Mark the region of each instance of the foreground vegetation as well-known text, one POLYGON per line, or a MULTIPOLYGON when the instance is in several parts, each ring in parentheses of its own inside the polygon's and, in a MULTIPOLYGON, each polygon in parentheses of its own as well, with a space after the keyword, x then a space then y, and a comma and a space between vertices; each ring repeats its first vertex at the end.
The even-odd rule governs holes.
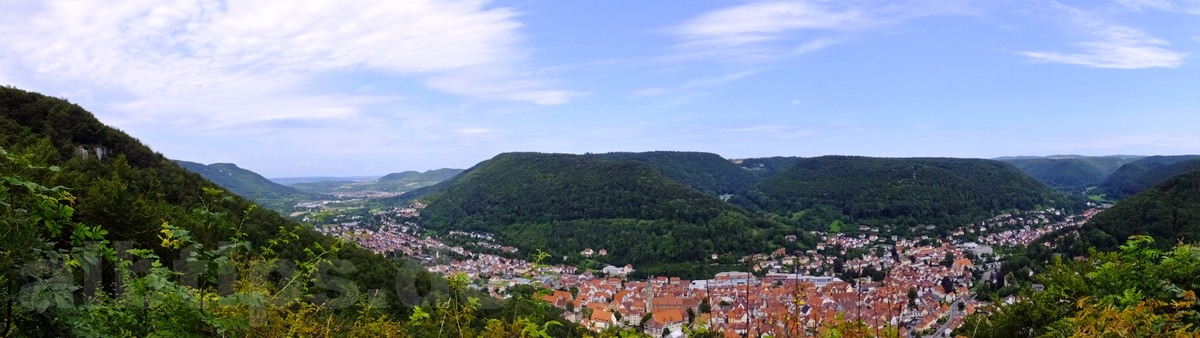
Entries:
POLYGON ((964 325, 954 334, 972 337, 1190 337, 1200 335, 1200 307, 1196 293, 1200 286, 1200 246, 1181 244, 1168 251, 1159 250, 1149 236, 1134 236, 1116 252, 1094 252, 1081 259, 1056 259, 1047 272, 1036 277, 1043 290, 1026 289, 1015 302, 990 309, 969 317, 964 325))

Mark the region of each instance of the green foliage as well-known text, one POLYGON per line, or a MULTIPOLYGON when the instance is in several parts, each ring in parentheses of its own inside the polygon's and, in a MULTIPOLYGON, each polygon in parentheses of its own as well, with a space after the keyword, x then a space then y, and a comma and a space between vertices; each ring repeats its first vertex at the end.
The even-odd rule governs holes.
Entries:
MULTIPOLYGON (((422 330, 390 318, 409 318, 413 304, 432 307, 451 299, 450 310, 466 311, 461 304, 476 297, 480 311, 462 332, 479 332, 504 304, 464 291, 460 298, 446 282, 409 261, 389 259, 321 235, 306 226, 289 222, 274 212, 258 208, 241 197, 227 195, 217 185, 183 169, 127 135, 103 125, 82 108, 62 100, 6 87, 0 89, 0 236, 0 312, 4 336, 421 336, 422 330)), ((519 319, 540 326, 557 318, 552 313, 532 309, 519 319)), ((462 318, 458 313, 433 310, 431 319, 462 318)))
POLYGON ((880 158, 827 156, 815 158, 798 159, 792 167, 760 183, 744 198, 734 199, 735 204, 782 215, 792 215, 797 211, 806 211, 799 222, 813 229, 821 229, 835 220, 839 220, 876 225, 883 224, 906 225, 930 224, 955 227, 987 218, 1000 211, 1012 209, 1031 210, 1043 206, 1072 206, 1071 200, 1063 194, 1049 189, 1010 165, 997 161, 974 159, 930 158, 880 158))
POLYGON ((1170 178, 1189 171, 1200 169, 1200 155, 1184 155, 1182 156, 1153 156, 1145 157, 1122 166, 1099 185, 1097 189, 1112 199, 1121 200, 1131 196, 1143 190, 1156 185, 1170 178))
POLYGON ((988 314, 973 314, 955 334, 971 337, 1068 337, 1163 337, 1194 336, 1199 333, 1200 315, 1196 311, 1199 305, 1195 292, 1200 286, 1200 246, 1180 245, 1168 251, 1159 250, 1149 236, 1134 236, 1116 252, 1092 252, 1086 260, 1056 260, 1047 273, 1037 276, 1046 289, 1037 293, 1026 288, 1019 301, 990 310, 988 314))
POLYGON ((656 151, 652 152, 632 153, 622 152, 588 155, 597 158, 615 161, 635 161, 646 164, 658 171, 668 178, 680 184, 714 195, 740 193, 750 188, 760 180, 759 176, 715 154, 709 153, 691 152, 656 151))
POLYGON ((1086 189, 1100 184, 1117 170, 1121 166, 1139 159, 1137 156, 1108 156, 1098 157, 1071 156, 1065 157, 1004 158, 998 160, 1010 163, 1039 181, 1051 187, 1070 193, 1081 193, 1086 189))
POLYGON ((1067 241, 1057 247, 1056 251, 1077 255, 1086 251, 1092 247, 1102 250, 1115 250, 1120 243, 1119 239, 1135 235, 1147 235, 1154 239, 1161 249, 1166 249, 1177 242, 1192 243, 1200 242, 1200 171, 1193 171, 1176 176, 1123 201, 1094 217, 1078 231, 1078 240, 1067 241))
POLYGON ((207 165, 191 162, 176 160, 175 163, 188 170, 196 173, 237 195, 258 201, 288 198, 300 198, 312 196, 294 188, 282 185, 271 181, 254 172, 239 167, 230 163, 218 163, 207 165))
POLYGON ((545 249, 556 257, 575 256, 584 248, 607 249, 609 255, 601 259, 613 264, 633 263, 638 270, 656 273, 678 273, 682 276, 699 276, 704 274, 698 263, 713 253, 742 253, 763 252, 778 236, 780 245, 795 244, 782 241, 782 234, 791 233, 791 229, 780 224, 758 219, 712 196, 672 181, 642 162, 605 160, 596 156, 524 153, 510 153, 497 156, 474 167, 450 182, 422 213, 423 224, 438 230, 457 229, 480 230, 498 234, 523 250, 545 249))

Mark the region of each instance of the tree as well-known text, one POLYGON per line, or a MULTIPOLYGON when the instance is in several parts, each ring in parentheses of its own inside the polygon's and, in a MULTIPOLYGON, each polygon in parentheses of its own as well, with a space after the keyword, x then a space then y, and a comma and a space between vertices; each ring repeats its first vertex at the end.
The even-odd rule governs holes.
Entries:
POLYGON ((653 317, 653 313, 648 313, 644 314, 639 322, 638 327, 639 330, 644 330, 646 326, 646 325, 653 317))
POLYGON ((916 300, 918 296, 918 292, 916 288, 915 287, 911 287, 908 291, 907 293, 908 303, 909 308, 916 309, 917 305, 916 300))
POLYGON ((1091 252, 1086 260, 1064 260, 1056 258, 1047 272, 1036 277, 1046 290, 1037 293, 1027 288, 1021 291, 1022 298, 1018 301, 992 310, 990 315, 979 314, 970 316, 956 333, 971 337, 993 337, 1005 335, 1034 336, 1072 336, 1157 337, 1196 336, 1200 320, 1196 314, 1197 305, 1196 288, 1200 286, 1200 247, 1182 244, 1169 251, 1160 251, 1149 236, 1133 236, 1116 252, 1091 252))
POLYGON ((952 294, 955 290, 955 284, 953 280, 948 276, 946 276, 940 281, 940 285, 947 294, 952 294))

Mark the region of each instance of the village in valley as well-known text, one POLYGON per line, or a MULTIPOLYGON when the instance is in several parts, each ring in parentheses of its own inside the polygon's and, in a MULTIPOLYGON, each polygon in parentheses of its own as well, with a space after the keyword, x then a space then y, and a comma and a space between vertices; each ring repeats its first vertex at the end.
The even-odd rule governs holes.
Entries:
MULTIPOLYGON (((814 330, 825 322, 862 320, 871 330, 904 336, 912 334, 933 335, 947 333, 961 325, 966 316, 988 305, 973 298, 971 288, 1000 266, 994 247, 1026 246, 1049 232, 1080 226, 1109 205, 1091 204, 1089 210, 1074 216, 1055 209, 1006 213, 961 227, 942 238, 926 235, 910 238, 881 234, 879 229, 860 225, 857 232, 810 232, 818 241, 815 248, 794 253, 783 249, 738 258, 746 271, 715 271, 710 279, 688 280, 670 276, 628 278, 637 268, 629 264, 592 270, 563 265, 549 265, 518 258, 534 256, 515 247, 498 244, 492 234, 454 231, 438 237, 414 223, 425 205, 416 202, 407 206, 379 211, 370 219, 359 217, 317 228, 322 233, 349 241, 381 254, 403 255, 421 262, 429 271, 446 275, 463 274, 475 283, 471 286, 498 298, 508 297, 507 289, 521 284, 552 290, 537 296, 550 305, 563 310, 563 318, 597 331, 614 327, 635 328, 653 336, 684 337, 689 330, 703 329, 735 337, 814 330)), ((579 254, 602 261, 608 250, 604 248, 588 248, 579 254)))

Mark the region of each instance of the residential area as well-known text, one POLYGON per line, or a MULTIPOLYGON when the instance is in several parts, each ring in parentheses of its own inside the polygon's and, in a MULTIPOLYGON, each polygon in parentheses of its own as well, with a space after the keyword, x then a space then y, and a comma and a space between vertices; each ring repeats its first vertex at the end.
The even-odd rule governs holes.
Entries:
MULTIPOLYGON (((539 298, 563 311, 566 319, 597 331, 615 327, 633 327, 653 336, 684 336, 685 328, 703 328, 730 336, 770 334, 778 336, 799 330, 812 330, 829 321, 862 321, 875 331, 892 330, 902 336, 946 333, 962 324, 964 317, 984 305, 971 297, 970 289, 978 278, 976 274, 995 260, 991 247, 1027 245, 1038 237, 1055 230, 1082 225, 1107 205, 1098 205, 1078 215, 1064 215, 1057 209, 1003 214, 959 228, 946 238, 880 236, 869 229, 857 234, 813 232, 819 240, 814 249, 792 252, 784 249, 740 257, 748 270, 719 272, 702 281, 662 275, 637 280, 624 277, 637 268, 631 265, 610 266, 598 271, 587 271, 564 265, 548 265, 512 258, 519 249, 498 244, 491 234, 454 231, 439 240, 413 222, 423 206, 418 204, 377 213, 380 224, 374 230, 357 224, 341 224, 319 228, 320 232, 348 240, 379 253, 396 253, 419 260, 430 271, 446 275, 462 273, 475 283, 471 286, 498 298, 507 297, 507 289, 517 285, 529 285, 554 290, 539 298), (975 238, 978 242, 963 242, 963 238, 975 238)), ((589 250, 580 254, 603 258, 605 249, 589 250)))

